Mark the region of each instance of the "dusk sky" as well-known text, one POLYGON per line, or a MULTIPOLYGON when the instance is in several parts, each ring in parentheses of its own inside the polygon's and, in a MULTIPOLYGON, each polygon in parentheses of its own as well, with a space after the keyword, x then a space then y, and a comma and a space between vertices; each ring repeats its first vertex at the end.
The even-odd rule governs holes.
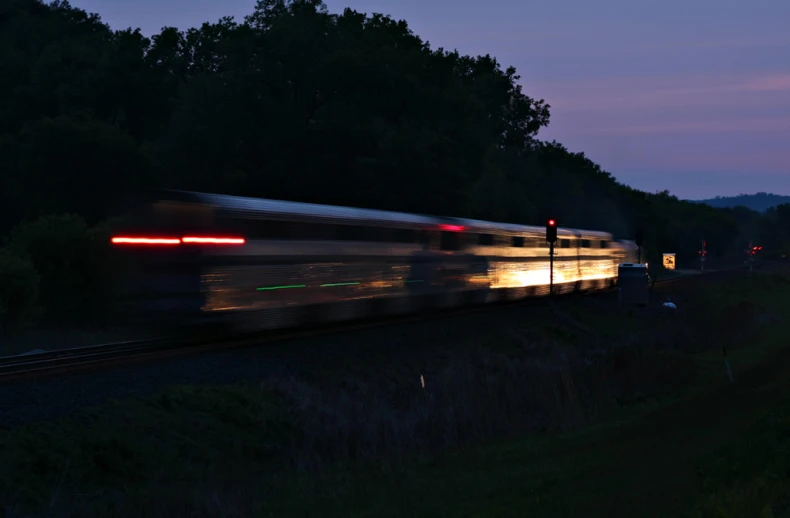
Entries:
MULTIPOLYGON (((436 48, 457 49, 464 54, 493 54, 503 66, 515 65, 528 96, 547 99, 551 106, 551 124, 538 137, 561 142, 573 151, 582 151, 621 181, 644 191, 668 190, 682 198, 698 198, 764 191, 790 195, 790 0, 559 0, 549 1, 489 0, 485 2, 465 0, 327 0, 330 12, 341 12, 345 6, 366 13, 381 12, 407 21, 414 32, 436 48)), ((97 13, 114 29, 137 27, 150 36, 166 25, 186 29, 230 14, 240 21, 253 10, 255 0, 73 0, 72 5, 97 13)))

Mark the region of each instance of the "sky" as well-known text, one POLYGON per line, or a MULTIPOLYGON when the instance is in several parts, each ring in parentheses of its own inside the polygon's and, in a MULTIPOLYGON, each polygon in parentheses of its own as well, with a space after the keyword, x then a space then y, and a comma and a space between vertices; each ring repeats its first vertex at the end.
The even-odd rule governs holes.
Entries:
MULTIPOLYGON (((551 124, 538 135, 543 140, 557 140, 574 152, 582 151, 623 183, 651 192, 666 189, 680 198, 697 199, 763 191, 790 195, 790 0, 486 0, 325 0, 330 12, 340 12, 347 7, 366 13, 384 13, 407 21, 414 32, 434 48, 456 49, 466 55, 494 55, 503 66, 515 66, 526 94, 551 104, 551 124)), ((229 15, 240 21, 253 10, 255 0, 72 0, 74 6, 99 14, 113 29, 140 28, 146 35, 156 34, 164 25, 185 29, 229 15)))

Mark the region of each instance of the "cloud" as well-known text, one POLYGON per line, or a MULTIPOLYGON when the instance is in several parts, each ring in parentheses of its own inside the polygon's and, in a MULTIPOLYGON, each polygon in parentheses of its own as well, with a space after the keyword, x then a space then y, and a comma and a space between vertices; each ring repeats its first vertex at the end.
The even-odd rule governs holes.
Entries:
POLYGON ((755 117, 746 119, 740 118, 709 120, 686 120, 658 121, 644 124, 607 126, 597 126, 581 129, 575 133, 583 135, 620 135, 691 134, 704 133, 708 134, 717 133, 763 133, 790 132, 790 117, 755 117))
POLYGON ((762 104, 776 102, 778 96, 785 104, 790 93, 790 72, 752 77, 723 77, 637 78, 633 77, 598 79, 553 84, 527 83, 526 91, 547 92, 543 97, 557 110, 579 112, 624 109, 694 106, 708 104, 729 104, 743 101, 739 96, 753 94, 762 94, 749 100, 762 104))
MULTIPOLYGON (((709 150, 694 153, 688 152, 681 152, 661 157, 661 165, 669 170, 690 169, 704 172, 733 173, 741 174, 759 170, 765 178, 785 177, 790 171, 790 151, 784 152, 780 151, 772 152, 757 152, 748 149, 743 151, 714 153, 709 150)), ((634 165, 630 165, 626 168, 633 169, 634 165)))
POLYGON ((790 91, 790 72, 787 73, 756 78, 747 82, 743 87, 743 91, 756 91, 760 92, 771 91, 790 91))

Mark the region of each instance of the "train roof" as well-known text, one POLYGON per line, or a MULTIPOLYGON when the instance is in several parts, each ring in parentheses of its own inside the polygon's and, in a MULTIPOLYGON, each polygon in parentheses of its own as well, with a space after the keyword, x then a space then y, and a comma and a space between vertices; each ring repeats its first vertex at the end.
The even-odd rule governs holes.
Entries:
MULTIPOLYGON (((536 233, 542 235, 545 233, 545 227, 493 222, 472 219, 458 218, 457 222, 471 230, 486 231, 503 231, 516 234, 531 233, 536 233)), ((561 227, 558 230, 558 236, 571 237, 577 237, 581 239, 590 238, 596 238, 604 240, 612 239, 612 235, 606 232, 576 229, 561 227)))
MULTIPOLYGON (((459 226, 469 231, 486 232, 506 232, 516 234, 546 232, 543 227, 493 222, 464 218, 443 217, 388 211, 288 201, 195 192, 193 191, 165 191, 167 199, 211 205, 226 213, 242 217, 283 219, 287 217, 295 217, 306 220, 317 219, 324 220, 328 219, 340 222, 373 223, 397 226, 404 225, 412 226, 433 227, 444 225, 459 226)), ((558 231, 558 236, 588 238, 612 239, 611 233, 565 228, 560 227, 558 231)))
POLYGON ((371 209, 363 209, 348 207, 247 197, 180 191, 167 191, 180 200, 196 202, 214 206, 225 212, 235 215, 259 218, 265 216, 279 219, 288 216, 294 216, 306 219, 331 219, 341 221, 349 221, 360 222, 364 221, 387 222, 391 224, 403 224, 433 226, 437 224, 437 218, 429 216, 371 209))

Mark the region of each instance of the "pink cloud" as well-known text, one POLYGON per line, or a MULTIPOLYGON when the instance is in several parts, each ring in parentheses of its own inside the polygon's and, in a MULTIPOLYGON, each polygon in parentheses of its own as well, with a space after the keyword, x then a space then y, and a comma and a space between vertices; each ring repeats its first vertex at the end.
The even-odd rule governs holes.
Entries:
POLYGON ((772 76, 767 76, 756 78, 746 83, 743 87, 744 90, 751 91, 790 91, 790 72, 772 76))
POLYGON ((747 152, 739 154, 733 153, 685 153, 662 155, 661 165, 665 167, 701 170, 711 170, 742 173, 750 171, 759 170, 766 174, 781 176, 790 172, 790 152, 747 152))
POLYGON ((767 133, 780 132, 790 132, 790 117, 756 117, 744 119, 681 121, 666 121, 632 125, 626 124, 614 126, 594 126, 574 133, 585 135, 614 135, 657 134, 677 134, 751 132, 767 133))
POLYGON ((612 110, 707 105, 730 105, 734 102, 741 103, 745 100, 738 96, 751 94, 762 94, 748 100, 763 105, 777 102, 777 95, 785 103, 790 90, 790 72, 756 77, 737 78, 729 77, 654 78, 618 78, 589 80, 554 84, 544 83, 527 83, 525 88, 532 96, 545 98, 555 110, 581 112, 612 110))

